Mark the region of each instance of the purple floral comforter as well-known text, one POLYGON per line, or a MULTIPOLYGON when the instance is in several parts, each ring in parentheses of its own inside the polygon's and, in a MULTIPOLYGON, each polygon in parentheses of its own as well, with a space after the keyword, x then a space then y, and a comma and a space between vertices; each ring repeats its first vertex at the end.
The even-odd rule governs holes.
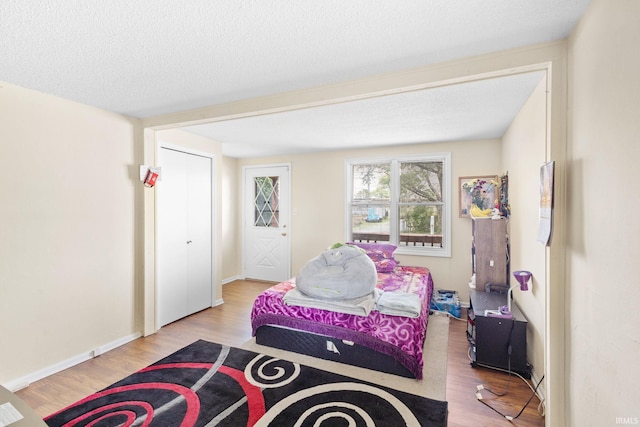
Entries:
POLYGON ((402 292, 418 294, 422 302, 422 310, 419 318, 412 318, 388 315, 373 310, 367 317, 346 314, 312 308, 285 305, 282 299, 283 295, 295 286, 295 278, 280 283, 266 290, 257 297, 252 308, 251 319, 254 336, 259 327, 266 325, 276 325, 321 334, 343 340, 347 340, 390 356, 406 367, 418 379, 422 379, 423 350, 433 286, 432 278, 428 269, 423 267, 397 266, 392 272, 378 273, 378 288, 386 292, 402 292))

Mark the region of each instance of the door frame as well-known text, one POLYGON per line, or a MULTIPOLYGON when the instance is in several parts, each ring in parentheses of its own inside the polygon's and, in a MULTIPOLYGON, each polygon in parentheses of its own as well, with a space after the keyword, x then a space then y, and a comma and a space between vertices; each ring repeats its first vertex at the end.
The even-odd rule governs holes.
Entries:
POLYGON ((246 233, 245 229, 248 220, 247 215, 247 207, 245 203, 246 197, 249 190, 245 181, 246 173, 248 169, 262 169, 267 168, 282 167, 286 168, 286 172, 289 184, 283 193, 279 193, 288 200, 286 215, 288 219, 288 237, 286 240, 286 260, 282 260, 286 263, 287 276, 291 278, 291 246, 292 226, 291 189, 292 185, 291 176, 291 170, 292 166, 290 162, 283 163, 258 164, 252 165, 244 165, 242 168, 242 195, 241 210, 242 214, 241 229, 242 277, 246 279, 246 250, 245 243, 246 233))
MULTIPOLYGON (((216 213, 215 209, 216 203, 215 179, 216 175, 215 170, 215 154, 193 149, 179 144, 171 143, 158 139, 156 145, 155 159, 159 159, 159 154, 161 149, 167 149, 182 152, 186 154, 199 156, 207 158, 211 161, 211 207, 211 259, 211 296, 210 307, 216 306, 216 295, 215 276, 216 266, 215 262, 216 244, 216 229, 215 225, 216 221, 216 213)), ((155 247, 154 254, 154 273, 155 277, 154 286, 154 320, 155 324, 154 329, 159 331, 159 311, 158 290, 160 278, 158 253, 159 243, 159 225, 158 218, 159 212, 158 197, 154 197, 154 243, 155 247)), ((157 181, 162 181, 162 171, 161 170, 157 181)))

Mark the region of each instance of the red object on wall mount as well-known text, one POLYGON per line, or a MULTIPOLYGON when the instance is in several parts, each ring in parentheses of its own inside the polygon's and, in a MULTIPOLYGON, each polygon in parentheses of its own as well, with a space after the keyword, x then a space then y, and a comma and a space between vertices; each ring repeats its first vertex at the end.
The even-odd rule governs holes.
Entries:
POLYGON ((144 183, 145 187, 153 187, 158 179, 158 172, 153 170, 154 169, 149 168, 144 178, 144 183))
POLYGON ((144 180, 144 185, 147 187, 154 187, 158 178, 158 173, 153 171, 152 169, 149 169, 144 180))

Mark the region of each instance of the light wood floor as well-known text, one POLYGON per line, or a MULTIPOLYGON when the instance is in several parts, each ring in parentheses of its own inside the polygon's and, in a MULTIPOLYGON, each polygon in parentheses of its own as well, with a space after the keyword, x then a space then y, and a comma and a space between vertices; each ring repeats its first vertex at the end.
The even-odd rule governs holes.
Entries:
MULTIPOLYGON (((261 291, 269 287, 271 283, 241 280, 223 286, 224 305, 203 311, 166 326, 153 335, 138 339, 93 359, 36 382, 16 394, 28 403, 39 415, 43 417, 113 383, 198 339, 203 339, 237 347, 251 338, 249 318, 252 302, 261 291)), ((497 392, 505 391, 509 382, 509 375, 483 368, 471 368, 467 354, 468 347, 465 335, 466 325, 464 321, 452 320, 449 333, 447 380, 447 400, 449 404, 449 426, 544 426, 544 419, 537 411, 539 400, 535 397, 520 417, 511 423, 478 401, 475 396, 477 384, 481 384, 497 392)), ((482 392, 485 400, 505 415, 516 416, 531 395, 529 387, 518 377, 512 376, 506 397, 493 397, 487 391, 482 392)))

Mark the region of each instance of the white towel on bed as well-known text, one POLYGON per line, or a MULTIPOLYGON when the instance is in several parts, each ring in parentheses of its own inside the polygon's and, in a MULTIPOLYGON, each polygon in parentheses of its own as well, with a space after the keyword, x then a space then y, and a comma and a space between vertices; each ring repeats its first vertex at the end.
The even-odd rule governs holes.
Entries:
POLYGON ((288 305, 308 307, 361 316, 368 316, 374 308, 380 293, 380 291, 376 289, 369 294, 359 298, 335 300, 330 300, 320 299, 305 295, 296 288, 292 288, 283 297, 283 302, 288 305))
POLYGON ((405 293, 391 292, 382 292, 381 296, 378 298, 375 309, 384 314, 407 317, 416 318, 420 316, 422 307, 420 299, 418 295, 405 293))

